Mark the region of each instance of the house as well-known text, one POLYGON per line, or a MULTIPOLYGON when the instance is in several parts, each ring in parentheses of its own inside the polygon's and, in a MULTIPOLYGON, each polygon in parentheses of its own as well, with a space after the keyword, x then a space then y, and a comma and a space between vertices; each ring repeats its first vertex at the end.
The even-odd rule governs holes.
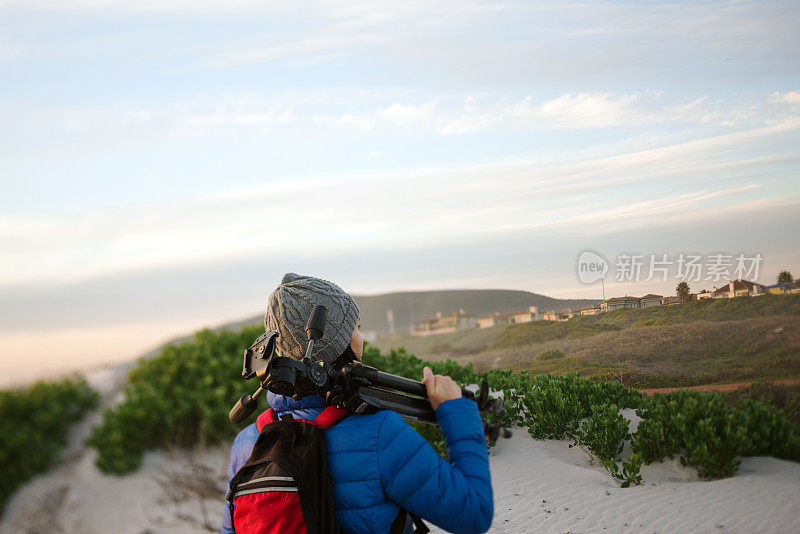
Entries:
POLYGON ((526 310, 504 313, 495 313, 479 317, 475 320, 479 328, 486 328, 502 324, 508 324, 530 322, 542 319, 542 314, 538 312, 536 306, 531 306, 526 310))
POLYGON ((710 291, 706 290, 702 290, 702 291, 696 294, 695 296, 696 300, 700 300, 709 298, 713 298, 713 293, 710 291))
POLYGON ((581 310, 576 308, 567 308, 560 310, 552 310, 548 312, 544 312, 542 315, 542 320, 551 321, 566 321, 574 317, 581 315, 581 310))
POLYGON ((605 304, 607 311, 612 311, 616 309, 635 309, 640 307, 640 299, 636 297, 630 296, 626 296, 622 297, 615 297, 607 300, 605 304))
POLYGON ((662 305, 675 305, 682 304, 683 302, 680 297, 676 296, 666 296, 662 298, 662 305))
POLYGON ((595 305, 580 309, 579 312, 581 316, 590 315, 594 315, 602 312, 602 308, 601 304, 597 304, 595 305))
POLYGON ((759 296, 765 294, 766 290, 765 286, 757 283, 739 279, 740 280, 730 281, 727 285, 717 288, 713 292, 713 298, 732 298, 744 296, 759 296))
POLYGON ((555 321, 559 320, 558 318, 559 314, 554 310, 551 310, 551 311, 543 313, 543 320, 548 321, 555 321))
POLYGON ((640 307, 644 308, 649 307, 662 305, 662 300, 663 296, 659 295, 652 294, 648 294, 640 298, 640 307))
POLYGON ((511 314, 503 313, 495 313, 479 317, 476 319, 476 323, 479 328, 487 328, 498 325, 505 324, 510 324, 512 321, 513 323, 511 314))
POLYGON ((800 284, 796 283, 779 283, 765 287, 766 292, 772 294, 779 294, 783 295, 788 294, 795 294, 800 293, 800 284))
POLYGON ((530 306, 528 310, 513 312, 507 315, 511 315, 511 322, 516 323, 520 323, 536 321, 540 314, 537 314, 537 310, 536 306, 530 306))
POLYGON ((476 324, 475 318, 471 314, 467 314, 463 309, 458 310, 460 311, 444 315, 438 311, 435 317, 421 320, 412 324, 411 329, 411 335, 419 336, 423 336, 453 332, 459 330, 474 328, 476 324))

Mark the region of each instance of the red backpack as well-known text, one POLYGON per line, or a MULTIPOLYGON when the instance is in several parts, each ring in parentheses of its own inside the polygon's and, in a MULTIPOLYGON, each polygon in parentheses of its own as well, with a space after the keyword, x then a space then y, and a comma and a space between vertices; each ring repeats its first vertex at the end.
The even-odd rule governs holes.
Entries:
POLYGON ((323 429, 329 428, 349 415, 348 411, 334 407, 327 407, 312 421, 292 418, 291 414, 284 414, 281 420, 276 419, 272 408, 258 416, 257 424, 260 434, 248 460, 231 480, 227 498, 231 511, 232 526, 238 534, 335 534, 344 532, 336 519, 333 502, 332 481, 328 468, 323 429))

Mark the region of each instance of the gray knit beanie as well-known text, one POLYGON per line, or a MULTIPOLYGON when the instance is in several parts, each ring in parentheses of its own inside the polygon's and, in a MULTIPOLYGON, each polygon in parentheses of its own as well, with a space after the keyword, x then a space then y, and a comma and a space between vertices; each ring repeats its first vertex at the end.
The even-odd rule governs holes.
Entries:
POLYGON ((317 305, 324 305, 328 311, 323 337, 314 344, 312 355, 317 359, 332 363, 343 353, 349 344, 359 316, 359 310, 353 298, 334 283, 313 277, 287 273, 283 277, 279 286, 269 296, 265 320, 266 330, 275 330, 279 332, 276 348, 277 355, 290 357, 299 360, 304 356, 308 342, 305 328, 313 307, 317 305))

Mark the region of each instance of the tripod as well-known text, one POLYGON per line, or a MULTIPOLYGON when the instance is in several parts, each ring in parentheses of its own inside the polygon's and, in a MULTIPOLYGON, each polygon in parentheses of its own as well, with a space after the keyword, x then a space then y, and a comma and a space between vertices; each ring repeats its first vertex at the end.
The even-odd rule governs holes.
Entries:
MULTIPOLYGON (((351 362, 338 369, 325 362, 312 360, 311 355, 314 343, 322 337, 327 311, 324 306, 314 306, 306 328, 308 343, 305 356, 301 361, 273 355, 278 332, 270 331, 261 336, 245 351, 242 376, 246 379, 257 377, 261 385, 254 394, 241 397, 230 411, 229 418, 233 423, 242 423, 257 407, 257 398, 265 389, 283 395, 297 397, 313 394, 323 395, 329 405, 335 405, 360 414, 386 409, 394 411, 406 418, 432 424, 437 424, 435 413, 427 399, 427 389, 423 383, 381 371, 358 362, 351 362)), ((489 397, 488 383, 484 378, 477 394, 462 388, 462 395, 476 402, 480 412, 492 414, 503 414, 502 400, 489 397)), ((501 437, 511 437, 511 430, 483 420, 484 432, 491 442, 501 437)))

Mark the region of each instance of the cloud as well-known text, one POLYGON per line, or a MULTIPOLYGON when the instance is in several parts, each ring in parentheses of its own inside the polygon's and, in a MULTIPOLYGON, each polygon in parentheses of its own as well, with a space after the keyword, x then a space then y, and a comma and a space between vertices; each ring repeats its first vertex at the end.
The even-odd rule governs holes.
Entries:
POLYGON ((326 134, 337 136, 385 135, 390 136, 407 132, 430 132, 446 136, 501 131, 506 132, 581 129, 600 129, 624 126, 645 126, 671 124, 738 126, 763 124, 783 116, 772 113, 756 101, 747 106, 723 105, 703 97, 685 101, 670 101, 661 91, 618 95, 611 93, 564 93, 552 99, 493 97, 475 97, 392 100, 397 94, 376 92, 357 94, 298 91, 275 95, 241 94, 172 105, 159 110, 149 109, 104 108, 93 110, 80 109, 60 113, 55 119, 70 131, 87 131, 93 128, 128 127, 151 121, 158 124, 158 130, 191 137, 238 133, 285 136, 289 132, 298 132, 304 136, 326 134))
POLYGON ((345 33, 337 31, 330 31, 311 37, 306 35, 294 36, 282 41, 264 46, 256 45, 235 51, 218 54, 203 61, 202 65, 213 68, 236 66, 250 63, 265 62, 284 59, 292 59, 296 61, 300 58, 309 57, 315 58, 326 57, 344 49, 362 47, 371 47, 388 42, 389 34, 385 32, 363 32, 345 33))
MULTIPOLYGON (((715 208, 769 195, 757 191, 753 176, 767 176, 786 168, 779 156, 754 158, 747 152, 763 143, 770 147, 776 139, 796 138, 800 127, 800 119, 773 126, 649 150, 617 154, 576 153, 569 159, 551 155, 477 165, 421 168, 390 172, 323 176, 273 182, 265 185, 176 201, 98 211, 71 217, 0 215, 0 249, 3 253, 0 277, 5 285, 35 280, 85 279, 106 273, 253 255, 281 256, 306 253, 302 244, 314 244, 307 254, 340 254, 365 248, 397 250, 472 239, 512 228, 570 228, 578 232, 619 226, 621 220, 627 228, 657 224, 665 217, 693 211, 711 217, 715 208)), ((797 203, 797 193, 786 193, 784 198, 797 203)))
POLYGON ((769 100, 770 102, 777 103, 800 104, 800 91, 792 91, 783 93, 775 91, 771 96, 769 100))

